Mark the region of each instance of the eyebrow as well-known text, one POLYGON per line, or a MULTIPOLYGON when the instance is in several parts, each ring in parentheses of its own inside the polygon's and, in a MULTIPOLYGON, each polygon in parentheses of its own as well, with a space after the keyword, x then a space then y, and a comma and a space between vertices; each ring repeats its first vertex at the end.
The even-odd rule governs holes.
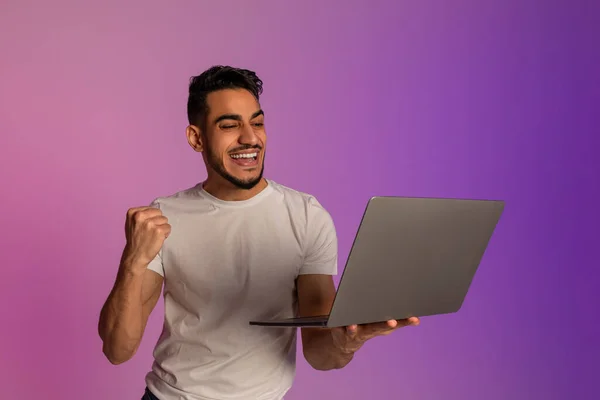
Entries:
MULTIPOLYGON (((242 121, 242 116, 238 114, 224 114, 215 119, 215 124, 221 121, 225 120, 229 120, 242 121)), ((250 117, 251 120, 261 115, 264 115, 264 111, 261 109, 252 114, 251 119, 250 117)))

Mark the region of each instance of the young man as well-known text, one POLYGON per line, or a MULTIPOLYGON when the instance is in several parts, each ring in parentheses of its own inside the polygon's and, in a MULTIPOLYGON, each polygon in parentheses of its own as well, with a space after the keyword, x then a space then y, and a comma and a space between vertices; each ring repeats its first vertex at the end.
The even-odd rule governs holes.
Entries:
MULTIPOLYGON (((164 289, 165 313, 163 330, 154 352, 155 362, 146 379, 147 388, 143 399, 177 400, 224 399, 281 399, 292 385, 296 359, 296 329, 249 326, 249 320, 264 318, 325 315, 329 313, 335 294, 333 275, 337 273, 337 238, 332 218, 314 197, 291 189, 263 177, 267 138, 264 114, 259 103, 263 83, 252 71, 217 65, 192 79, 189 87, 187 140, 192 149, 202 154, 207 171, 207 180, 190 188, 155 200, 150 206, 129 209, 126 219, 126 244, 114 286, 101 312, 99 326, 104 353, 111 363, 120 364, 130 359, 138 349, 148 318, 164 289)), ((387 334, 402 326, 418 324, 418 319, 334 329, 301 329, 304 358, 318 371, 342 368, 351 361, 355 352, 370 338, 387 334)))

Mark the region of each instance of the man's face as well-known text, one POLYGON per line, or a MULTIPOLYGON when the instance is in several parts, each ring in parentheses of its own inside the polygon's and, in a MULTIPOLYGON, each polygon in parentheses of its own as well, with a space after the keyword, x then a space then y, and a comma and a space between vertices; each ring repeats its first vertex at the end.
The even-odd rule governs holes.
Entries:
POLYGON ((260 182, 263 173, 266 144, 266 134, 264 126, 264 115, 256 98, 248 90, 236 89, 226 89, 210 93, 207 97, 209 112, 206 118, 206 126, 202 135, 204 159, 210 176, 216 174, 237 187, 245 189, 250 189, 260 182))

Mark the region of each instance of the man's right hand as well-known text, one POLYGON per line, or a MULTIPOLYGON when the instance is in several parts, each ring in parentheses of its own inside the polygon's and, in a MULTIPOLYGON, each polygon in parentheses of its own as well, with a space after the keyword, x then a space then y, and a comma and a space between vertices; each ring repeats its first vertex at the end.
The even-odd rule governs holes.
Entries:
POLYGON ((125 230, 127 243, 124 250, 123 259, 127 269, 134 273, 143 273, 146 269, 148 265, 156 256, 159 252, 165 240, 169 236, 171 229, 168 220, 159 209, 152 207, 136 207, 128 210, 126 219, 125 230))

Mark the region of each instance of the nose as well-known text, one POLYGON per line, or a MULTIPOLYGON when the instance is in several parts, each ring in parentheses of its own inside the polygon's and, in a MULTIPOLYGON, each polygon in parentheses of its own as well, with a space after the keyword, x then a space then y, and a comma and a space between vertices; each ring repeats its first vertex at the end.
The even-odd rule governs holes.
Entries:
POLYGON ((249 145, 256 145, 259 141, 257 136, 255 132, 250 125, 245 125, 241 131, 240 135, 238 140, 240 144, 249 145))

